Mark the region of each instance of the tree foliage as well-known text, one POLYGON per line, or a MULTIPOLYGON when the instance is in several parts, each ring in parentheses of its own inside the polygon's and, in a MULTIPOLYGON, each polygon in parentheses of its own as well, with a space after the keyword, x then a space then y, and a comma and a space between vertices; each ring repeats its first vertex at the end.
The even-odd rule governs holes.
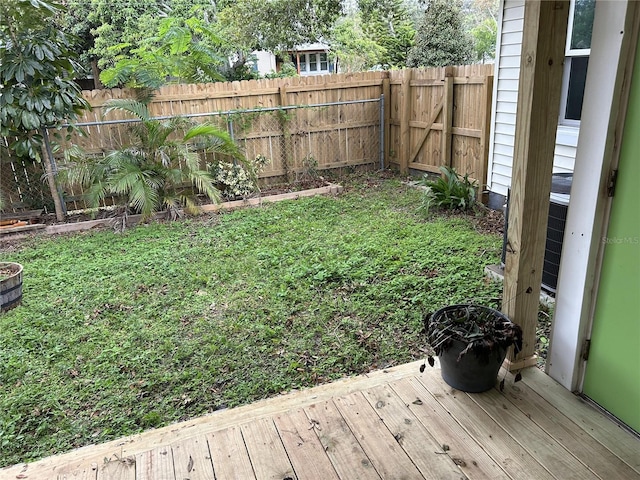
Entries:
POLYGON ((85 33, 85 40, 80 47, 85 56, 97 58, 99 67, 103 69, 113 66, 118 60, 129 57, 132 51, 139 48, 149 38, 155 36, 163 19, 172 17, 184 20, 194 17, 207 23, 214 21, 216 8, 214 3, 209 0, 116 0, 63 0, 72 4, 90 5, 89 12, 84 18, 77 18, 73 15, 62 22, 65 29, 71 28, 85 33), (86 36, 87 31, 90 36, 86 36))
POLYGON ((383 67, 396 67, 403 68, 406 64, 407 56, 413 46, 414 38, 416 32, 408 11, 401 0, 358 0, 358 6, 362 16, 363 29, 369 38, 384 49, 379 62, 383 67))
POLYGON ((105 86, 111 87, 124 85, 135 88, 141 87, 155 89, 171 81, 201 83, 224 80, 220 72, 224 67, 226 59, 221 49, 222 41, 208 24, 194 17, 184 20, 169 16, 161 21, 156 35, 146 41, 138 48, 132 50, 128 56, 117 61, 114 66, 103 71, 100 77, 105 86))
POLYGON ((70 36, 71 42, 71 47, 78 57, 79 63, 86 75, 89 71, 89 67, 95 58, 91 51, 94 45, 94 39, 92 31, 97 25, 90 21, 92 10, 92 4, 91 0, 59 0, 61 4, 65 6, 64 10, 60 14, 55 16, 55 23, 63 31, 70 36))
POLYGON ((224 31, 224 35, 237 49, 246 53, 255 50, 266 50, 274 52, 278 52, 292 49, 299 44, 319 42, 328 38, 332 26, 342 11, 341 0, 239 0, 220 11, 219 20, 224 31))
POLYGON ((595 0, 576 0, 573 24, 573 28, 571 42, 571 49, 586 49, 590 48, 595 10, 595 0))
POLYGON ((463 27, 459 0, 429 0, 423 20, 417 32, 414 46, 407 59, 407 65, 413 67, 438 67, 450 65, 459 65, 467 63, 470 59, 472 54, 473 42, 466 33, 463 27))
POLYGON ((153 36, 163 13, 156 0, 120 0, 115 9, 113 2, 108 0, 91 0, 92 10, 87 19, 90 23, 94 44, 89 52, 98 58, 98 64, 101 69, 107 68, 115 64, 117 60, 128 56, 131 50, 138 48, 144 39, 153 36))
POLYGON ((462 6, 463 26, 466 31, 470 33, 474 43, 473 49, 474 53, 473 60, 483 62, 495 58, 495 54, 497 35, 497 21, 499 5, 499 0, 462 0, 462 6))
POLYGON ((370 69, 376 65, 383 64, 386 53, 386 49, 364 33, 361 16, 359 14, 353 16, 342 18, 336 22, 331 37, 331 52, 337 56, 340 71, 345 72, 355 72, 370 69))
POLYGON ((495 58, 497 31, 497 23, 495 18, 487 18, 471 30, 471 34, 474 40, 474 46, 475 60, 484 62, 486 60, 495 58))
POLYGON ((17 139, 9 145, 17 154, 39 160, 43 138, 42 129, 75 120, 80 113, 89 106, 82 96, 79 88, 73 80, 76 65, 74 53, 70 49, 70 41, 68 36, 53 25, 52 18, 62 10, 60 6, 40 0, 0 0, 0 54, 0 135, 17 139))

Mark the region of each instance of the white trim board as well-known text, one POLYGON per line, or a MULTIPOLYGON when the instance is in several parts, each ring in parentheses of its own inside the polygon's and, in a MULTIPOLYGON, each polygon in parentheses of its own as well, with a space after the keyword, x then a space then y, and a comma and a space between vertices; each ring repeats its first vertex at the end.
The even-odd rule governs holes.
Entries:
POLYGON ((581 348, 585 339, 589 338, 598 283, 602 238, 605 231, 610 202, 606 194, 606 186, 610 170, 617 161, 622 120, 626 111, 631 70, 626 71, 637 42, 637 34, 632 27, 638 5, 633 1, 596 2, 591 53, 583 106, 581 131, 578 140, 577 153, 561 258, 552 331, 546 369, 548 374, 566 388, 573 391, 581 389, 584 370, 581 348))

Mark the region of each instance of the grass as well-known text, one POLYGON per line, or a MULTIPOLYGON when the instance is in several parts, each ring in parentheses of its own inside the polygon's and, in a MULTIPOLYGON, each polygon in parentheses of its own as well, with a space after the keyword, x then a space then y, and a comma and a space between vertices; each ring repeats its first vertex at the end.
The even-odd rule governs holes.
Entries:
POLYGON ((424 354, 423 316, 448 303, 500 297, 499 285, 483 282, 483 266, 499 261, 501 237, 477 233, 469 217, 433 215, 427 220, 416 213, 421 201, 421 193, 393 179, 368 178, 353 180, 341 196, 306 198, 185 221, 142 225, 117 235, 109 231, 28 239, 15 251, 4 251, 1 259, 24 264, 24 304, 0 316, 0 461, 1 466, 33 460, 91 443, 97 443, 299 388, 419 358, 424 354))

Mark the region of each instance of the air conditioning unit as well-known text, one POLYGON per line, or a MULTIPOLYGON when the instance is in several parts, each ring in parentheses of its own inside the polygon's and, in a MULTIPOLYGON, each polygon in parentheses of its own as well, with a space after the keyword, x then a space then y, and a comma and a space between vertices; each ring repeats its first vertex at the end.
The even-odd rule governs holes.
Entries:
MULTIPOLYGON (((572 179, 572 173, 553 174, 552 181, 547 230, 544 262, 542 280, 542 287, 549 292, 555 293, 557 286, 558 275, 568 208, 569 204, 572 179)), ((502 257, 502 266, 504 267, 506 257, 507 235, 509 212, 509 196, 508 194, 505 209, 505 224, 503 240, 502 257)))
POLYGON ((556 194, 552 193, 550 199, 544 262, 542 280, 542 287, 549 292, 555 293, 556 289, 565 228, 569 201, 569 195, 556 194))

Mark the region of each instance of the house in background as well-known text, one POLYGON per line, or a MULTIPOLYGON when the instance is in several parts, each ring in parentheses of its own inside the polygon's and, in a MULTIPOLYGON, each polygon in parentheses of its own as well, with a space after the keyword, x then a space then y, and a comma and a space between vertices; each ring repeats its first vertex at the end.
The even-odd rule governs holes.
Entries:
MULTIPOLYGON (((331 59, 328 45, 321 43, 313 43, 299 46, 292 50, 282 55, 296 67, 297 73, 301 76, 307 76, 328 74, 336 71, 335 60, 331 59)), ((253 54, 255 58, 254 68, 262 75, 280 71, 283 61, 282 57, 266 51, 255 51, 253 54)))

